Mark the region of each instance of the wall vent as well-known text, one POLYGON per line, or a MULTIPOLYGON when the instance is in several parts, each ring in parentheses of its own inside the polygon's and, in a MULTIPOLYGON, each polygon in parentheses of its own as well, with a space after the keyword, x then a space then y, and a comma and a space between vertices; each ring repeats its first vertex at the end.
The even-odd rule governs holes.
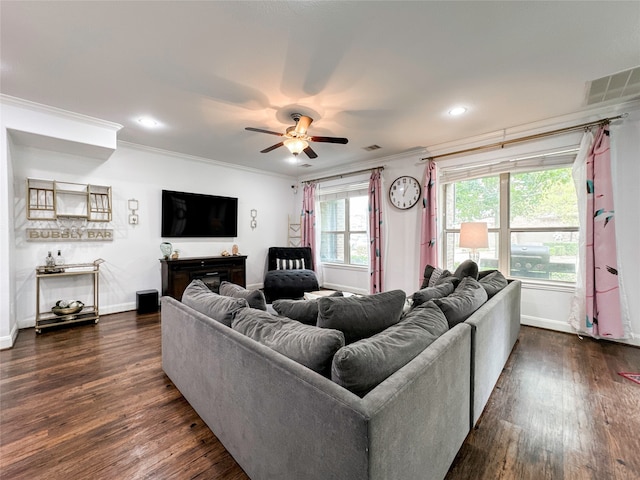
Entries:
POLYGON ((362 148, 367 151, 372 151, 382 148, 378 145, 375 144, 365 147, 362 148))
POLYGON ((628 70, 593 80, 587 83, 587 93, 586 104, 591 105, 627 97, 640 95, 640 66, 628 70))

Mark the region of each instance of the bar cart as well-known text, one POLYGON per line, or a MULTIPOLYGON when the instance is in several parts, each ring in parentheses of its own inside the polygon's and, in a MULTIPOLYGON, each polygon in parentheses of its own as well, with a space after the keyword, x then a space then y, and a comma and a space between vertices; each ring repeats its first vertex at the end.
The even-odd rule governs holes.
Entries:
POLYGON ((105 261, 97 258, 93 263, 67 264, 59 265, 54 267, 40 266, 36 267, 36 310, 35 327, 36 333, 41 333, 43 329, 61 325, 85 322, 92 320, 97 324, 99 320, 99 265, 105 261), (41 302, 40 298, 41 290, 45 285, 50 288, 50 284, 60 279, 74 276, 86 276, 91 280, 93 295, 93 305, 83 305, 79 312, 64 314, 54 314, 51 309, 43 311, 41 308, 41 302), (42 282, 44 278, 49 281, 42 282))

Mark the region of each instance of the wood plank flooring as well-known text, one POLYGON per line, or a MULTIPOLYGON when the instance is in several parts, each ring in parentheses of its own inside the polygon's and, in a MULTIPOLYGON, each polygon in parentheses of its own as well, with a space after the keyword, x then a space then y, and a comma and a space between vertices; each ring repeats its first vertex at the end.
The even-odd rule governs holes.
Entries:
MULTIPOLYGON (((125 313, 103 316, 97 325, 90 324, 36 334, 33 329, 21 330, 14 348, 0 352, 0 479, 98 479, 213 479, 236 480, 248 478, 161 370, 159 314, 125 313)), ((640 371, 640 349, 609 342, 600 342, 523 326, 520 338, 477 428, 470 433, 448 473, 447 480, 470 479, 640 479, 640 386, 616 374, 620 371, 640 371)))

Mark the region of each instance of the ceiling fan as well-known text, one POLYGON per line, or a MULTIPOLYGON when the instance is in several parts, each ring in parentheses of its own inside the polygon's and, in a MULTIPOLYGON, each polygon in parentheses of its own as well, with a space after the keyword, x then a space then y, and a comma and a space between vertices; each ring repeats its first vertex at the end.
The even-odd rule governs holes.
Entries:
POLYGON ((348 144, 348 138, 317 136, 311 136, 307 134, 307 130, 313 120, 311 117, 292 112, 291 117, 296 122, 295 126, 288 127, 285 133, 280 133, 262 129, 250 127, 246 127, 245 130, 275 135, 285 137, 284 140, 261 151, 261 153, 267 153, 282 146, 286 146, 293 155, 297 156, 300 152, 304 152, 309 158, 317 158, 315 151, 309 146, 309 142, 321 142, 343 144, 348 144))

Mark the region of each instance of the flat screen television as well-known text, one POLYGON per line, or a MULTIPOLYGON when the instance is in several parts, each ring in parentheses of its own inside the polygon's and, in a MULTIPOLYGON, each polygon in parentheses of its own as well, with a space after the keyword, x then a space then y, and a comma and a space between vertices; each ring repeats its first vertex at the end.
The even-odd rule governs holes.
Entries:
POLYGON ((162 214, 161 237, 237 237, 237 220, 238 202, 237 198, 174 191, 162 190, 162 214))

